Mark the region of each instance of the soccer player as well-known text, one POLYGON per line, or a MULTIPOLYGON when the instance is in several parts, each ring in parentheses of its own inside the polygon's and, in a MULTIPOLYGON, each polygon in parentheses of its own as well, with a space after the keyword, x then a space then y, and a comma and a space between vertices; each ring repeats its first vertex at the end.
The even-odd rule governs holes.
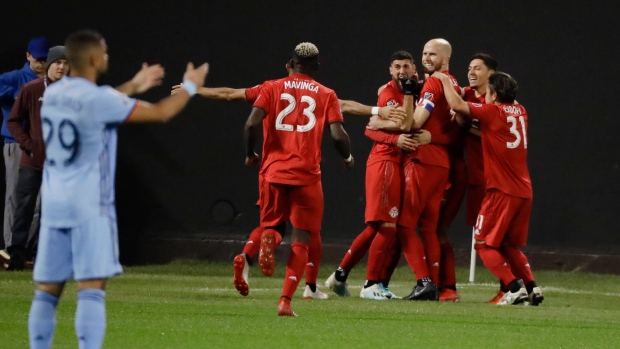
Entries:
MULTIPOLYGON (((468 174, 468 184, 466 198, 466 225, 474 228, 486 190, 485 187, 482 146, 478 121, 474 119, 472 122, 464 125, 469 131, 465 138, 465 146, 468 174)), ((463 89, 463 99, 467 102, 484 104, 489 78, 497 69, 497 61, 489 55, 484 53, 477 53, 472 56, 468 69, 468 77, 469 85, 463 89)), ((506 285, 501 284, 496 296, 487 301, 492 304, 497 304, 508 289, 506 285)))
POLYGON ((286 78, 274 81, 263 86, 245 125, 244 132, 246 143, 246 166, 256 166, 260 159, 253 149, 262 123, 263 129, 263 152, 260 173, 263 177, 260 190, 261 226, 265 227, 261 240, 259 259, 261 270, 275 268, 273 256, 277 237, 282 234, 282 224, 290 220, 293 227, 291 239, 291 253, 287 264, 282 296, 278 303, 278 316, 296 316, 289 304, 301 278, 308 259, 308 244, 311 234, 319 234, 323 212, 323 201, 320 166, 323 128, 328 123, 337 150, 343 156, 346 167, 353 167, 349 138, 342 125, 343 119, 336 94, 330 89, 317 82, 311 77, 318 68, 318 49, 314 44, 305 42, 296 46, 289 64, 295 73, 286 78))
MULTIPOLYGON (((399 130, 387 135, 376 135, 375 131, 367 130, 365 134, 375 141, 367 162, 366 175, 366 197, 365 220, 367 226, 355 239, 336 271, 327 279, 326 285, 340 296, 350 296, 346 281, 350 271, 361 259, 368 250, 369 252, 366 280, 360 294, 361 298, 380 300, 396 297, 387 287, 391 274, 388 267, 391 255, 401 255, 397 245, 389 244, 390 250, 384 240, 392 240, 396 232, 396 223, 398 219, 401 197, 401 163, 402 149, 410 150, 416 147, 410 136, 399 130)), ((378 98, 378 106, 386 106, 405 105, 405 86, 401 82, 401 78, 409 82, 410 97, 405 108, 408 118, 393 125, 397 128, 413 116, 413 88, 412 81, 417 81, 417 72, 413 57, 407 51, 398 51, 391 55, 389 70, 392 79, 381 92, 378 98)))
POLYGON ((16 204, 11 242, 7 249, 12 257, 8 269, 19 270, 24 269, 26 260, 31 260, 36 252, 36 243, 38 239, 40 212, 40 199, 39 194, 42 178, 45 151, 41 123, 40 111, 45 89, 66 75, 69 69, 65 56, 65 46, 56 46, 49 49, 45 65, 47 69, 45 75, 26 84, 20 90, 7 122, 7 127, 22 150, 17 184, 15 191, 16 204))
MULTIPOLYGON (((450 170, 449 177, 450 187, 445 191, 443 203, 441 207, 439 220, 437 226, 437 233, 441 249, 440 278, 437 282, 441 289, 438 301, 450 301, 457 302, 460 298, 456 288, 456 277, 453 247, 447 235, 448 229, 459 210, 462 202, 468 189, 477 191, 470 192, 470 197, 472 201, 467 203, 467 211, 474 211, 471 226, 473 226, 484 194, 484 179, 482 167, 482 154, 479 130, 470 124, 465 124, 458 140, 447 147, 450 159, 450 170), (467 161, 465 160, 463 150, 467 151, 467 161), (480 185, 467 185, 472 182, 480 185)), ((461 90, 462 97, 473 102, 483 102, 489 75, 496 70, 497 64, 491 56, 480 53, 473 56, 468 67, 468 80, 471 85, 461 90), (483 91, 481 95, 477 90, 483 91)), ((469 212, 467 219, 470 220, 469 212)))
POLYGON ((527 145, 528 115, 523 105, 515 103, 518 86, 514 78, 504 72, 495 72, 489 78, 485 98, 486 104, 465 102, 454 92, 450 91, 451 80, 448 76, 437 73, 433 76, 440 79, 446 91, 446 97, 451 108, 469 120, 478 119, 481 133, 486 184, 486 194, 475 227, 475 248, 485 265, 508 289, 497 305, 518 304, 528 300, 531 305, 539 305, 544 299, 542 292, 535 282, 528 260, 518 247, 526 245, 532 201, 532 188, 527 162, 527 145))
MULTIPOLYGON (((33 277, 36 283, 35 295, 31 306, 28 323, 31 348, 50 348, 55 324, 55 310, 67 280, 76 279, 78 295, 75 326, 80 348, 101 348, 106 326, 105 301, 107 279, 122 272, 118 257, 118 241, 116 215, 114 201, 114 184, 117 138, 116 127, 123 122, 167 121, 181 111, 199 86, 203 84, 209 67, 205 64, 195 69, 190 62, 184 75, 184 91, 154 104, 135 100, 107 86, 98 87, 95 82, 108 68, 107 46, 102 36, 95 31, 83 30, 72 33, 65 41, 66 54, 71 70, 70 77, 65 77, 47 88, 41 110, 46 156, 41 193, 42 205, 40 241, 33 277)), ((161 75, 158 80, 129 81, 120 89, 131 93, 140 93, 161 82, 161 75)))

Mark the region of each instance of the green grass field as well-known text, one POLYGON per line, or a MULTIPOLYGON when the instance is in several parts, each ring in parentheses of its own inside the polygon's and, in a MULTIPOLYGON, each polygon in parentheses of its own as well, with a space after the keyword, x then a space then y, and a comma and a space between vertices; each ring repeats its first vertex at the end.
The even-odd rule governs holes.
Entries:
MULTIPOLYGON (((620 348, 620 276, 534 271, 546 299, 541 306, 497 306, 484 303, 497 291, 497 282, 484 268, 478 268, 475 285, 467 284, 468 270, 457 270, 461 303, 416 302, 399 300, 371 301, 357 298, 366 268, 359 267, 352 272, 349 281, 353 298, 340 298, 331 292, 329 300, 302 300, 300 287, 292 304, 298 318, 277 317, 276 311, 284 270, 281 264, 272 278, 263 277, 256 266, 251 271, 249 296, 241 297, 232 285, 232 264, 180 261, 169 265, 126 268, 124 274, 111 280, 108 285, 107 306, 108 325, 104 348, 417 348, 620 348)), ((31 280, 31 272, 0 272, 0 349, 27 348, 27 319, 34 286, 31 280)), ((76 298, 75 285, 70 283, 58 308, 54 348, 77 348, 73 326, 76 298)), ((410 291, 414 278, 407 267, 398 267, 389 288, 399 295, 405 295, 410 291)), ((319 281, 320 285, 333 270, 333 266, 322 266, 319 281)))

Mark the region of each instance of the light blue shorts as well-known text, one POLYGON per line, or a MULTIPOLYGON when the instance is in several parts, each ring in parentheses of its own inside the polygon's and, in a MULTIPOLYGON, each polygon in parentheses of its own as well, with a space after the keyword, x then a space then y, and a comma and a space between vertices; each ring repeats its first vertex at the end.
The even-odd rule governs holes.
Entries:
POLYGON ((41 223, 39 242, 33 276, 35 282, 50 283, 61 283, 72 278, 77 281, 108 278, 123 272, 119 260, 118 236, 116 219, 108 217, 94 217, 76 227, 66 228, 51 227, 45 223, 41 223))

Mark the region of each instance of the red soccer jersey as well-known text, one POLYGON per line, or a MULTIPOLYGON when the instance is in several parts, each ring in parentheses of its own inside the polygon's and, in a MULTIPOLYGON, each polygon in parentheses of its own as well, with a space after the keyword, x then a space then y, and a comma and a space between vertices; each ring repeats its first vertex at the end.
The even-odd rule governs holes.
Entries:
MULTIPOLYGON (((431 113, 428 118, 421 128, 431 132, 431 139, 444 138, 448 139, 448 145, 458 141, 460 132, 459 127, 452 119, 453 115, 444 95, 443 86, 440 80, 431 76, 426 81, 420 94, 420 99, 417 105, 418 108, 424 108, 431 113)), ((419 159, 424 164, 439 166, 449 168, 449 159, 445 146, 439 145, 431 141, 431 143, 418 148, 417 152, 411 153, 411 157, 419 159)), ((456 92, 460 95, 460 88, 455 78, 446 71, 443 73, 449 76, 456 92)))
POLYGON ((245 93, 246 101, 253 104, 259 96, 261 88, 262 88, 263 84, 259 84, 255 86, 250 88, 246 88, 245 93))
MULTIPOLYGON (((468 183, 471 185, 477 185, 484 184, 484 168, 481 138, 468 132, 465 141, 465 149, 467 158, 468 172, 468 183)), ((483 95, 477 97, 475 90, 468 86, 464 88, 464 95, 463 99, 468 102, 483 104, 485 104, 485 96, 483 95)), ((473 120, 475 127, 478 127, 478 120, 473 120)))
POLYGON ((468 103, 472 118, 479 120, 481 132, 484 161, 484 169, 487 189, 495 188, 509 195, 524 198, 532 198, 531 182, 526 160, 527 156, 527 113, 524 107, 518 104, 488 104, 468 103))
POLYGON ((308 185, 320 180, 321 176, 320 166, 322 137, 325 124, 343 121, 337 96, 334 91, 318 83, 309 76, 302 74, 294 74, 288 77, 264 84, 254 105, 266 111, 266 115, 263 121, 263 153, 260 173, 267 182, 295 185, 308 185))
MULTIPOLYGON (((385 143, 375 142, 372 148, 367 162, 367 166, 371 165, 379 161, 392 161, 400 163, 402 151, 396 145, 385 143)), ((404 101, 404 94, 401 93, 395 81, 391 80, 381 92, 378 98, 377 104, 379 107, 397 105, 402 106, 404 101)), ((400 132, 381 131, 390 134, 400 134, 400 132)))

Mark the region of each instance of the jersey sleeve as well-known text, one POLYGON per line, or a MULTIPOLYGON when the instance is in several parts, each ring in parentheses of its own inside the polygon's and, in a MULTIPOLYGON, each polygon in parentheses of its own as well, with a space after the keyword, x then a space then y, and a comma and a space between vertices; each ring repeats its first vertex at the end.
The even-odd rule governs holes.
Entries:
POLYGON ((137 104, 137 100, 129 97, 126 95, 108 86, 104 87, 101 87, 98 94, 93 100, 93 108, 92 113, 96 120, 108 124, 121 123, 128 119, 137 104))
POLYGON ((389 144, 393 145, 397 145, 397 143, 399 136, 398 134, 393 134, 380 130, 371 130, 367 128, 366 130, 365 128, 365 135, 372 140, 379 143, 389 144))
POLYGON ((377 106, 381 107, 388 106, 395 106, 398 104, 398 100, 390 88, 384 88, 381 92, 378 98, 377 105, 377 106))
POLYGON ((253 104, 259 96, 261 88, 264 84, 260 84, 253 87, 245 89, 245 95, 246 99, 248 102, 253 104))
POLYGON ((268 84, 263 84, 257 97, 253 105, 254 107, 258 107, 262 109, 268 114, 270 111, 272 103, 271 100, 271 95, 272 85, 268 84))
POLYGON ((341 110, 339 102, 335 92, 331 91, 328 96, 327 100, 326 113, 326 120, 328 124, 335 122, 343 122, 344 120, 341 110))
POLYGON ((469 120, 477 120, 483 123, 487 122, 494 117, 495 113, 494 113, 497 109, 494 105, 490 104, 483 104, 468 102, 470 113, 469 120))

